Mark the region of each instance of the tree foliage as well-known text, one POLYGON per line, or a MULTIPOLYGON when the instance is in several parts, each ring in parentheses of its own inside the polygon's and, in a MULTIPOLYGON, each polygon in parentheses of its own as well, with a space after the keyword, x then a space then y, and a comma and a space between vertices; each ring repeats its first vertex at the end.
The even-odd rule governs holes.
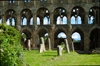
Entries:
POLYGON ((20 43, 21 36, 19 32, 20 31, 17 31, 14 27, 8 26, 4 24, 0 24, 0 54, 1 52, 0 59, 0 63, 1 61, 0 66, 22 66, 23 64, 23 57, 21 55, 23 51, 20 43))

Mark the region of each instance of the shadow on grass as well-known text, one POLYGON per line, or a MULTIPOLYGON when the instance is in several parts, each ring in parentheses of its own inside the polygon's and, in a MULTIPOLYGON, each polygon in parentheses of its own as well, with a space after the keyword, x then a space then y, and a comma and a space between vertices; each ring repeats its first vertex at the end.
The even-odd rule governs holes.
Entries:
POLYGON ((57 55, 41 55, 44 56, 50 56, 57 57, 57 55))

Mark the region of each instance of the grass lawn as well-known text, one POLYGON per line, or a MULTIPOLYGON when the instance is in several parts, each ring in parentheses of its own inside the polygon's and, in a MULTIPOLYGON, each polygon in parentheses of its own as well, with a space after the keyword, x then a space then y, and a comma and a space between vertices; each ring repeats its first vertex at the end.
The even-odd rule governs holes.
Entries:
POLYGON ((27 66, 58 66, 73 65, 100 65, 100 54, 79 54, 75 52, 70 52, 72 53, 68 54, 63 50, 63 55, 61 56, 57 56, 57 51, 56 50, 54 51, 55 50, 51 51, 46 51, 42 53, 38 53, 40 52, 37 50, 33 50, 29 51, 25 50, 24 53, 25 58, 27 66))

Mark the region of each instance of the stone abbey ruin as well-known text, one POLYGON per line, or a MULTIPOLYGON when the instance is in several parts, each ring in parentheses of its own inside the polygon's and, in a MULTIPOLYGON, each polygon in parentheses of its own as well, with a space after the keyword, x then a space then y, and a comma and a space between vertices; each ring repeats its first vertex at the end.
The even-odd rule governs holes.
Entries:
MULTIPOLYGON (((25 34, 26 36, 24 39, 22 36, 21 43, 24 47, 28 48, 28 40, 30 40, 31 45, 31 49, 37 49, 39 48, 39 44, 41 43, 40 39, 41 37, 45 37, 45 34, 48 33, 48 38, 50 38, 51 45, 51 49, 53 49, 57 48, 58 47, 56 46, 61 44, 61 42, 65 42, 64 39, 66 38, 58 38, 58 34, 62 32, 66 34, 68 42, 70 49, 73 49, 71 48, 72 38, 72 34, 76 32, 80 34, 81 38, 81 41, 77 43, 78 42, 74 43, 75 50, 88 51, 89 51, 96 48, 100 48, 100 0, 19 0, 21 1, 11 0, 2 1, 4 0, 0 1, 0 23, 6 23, 7 25, 14 26, 22 35, 25 34), (59 24, 58 22, 58 18, 60 18, 59 24), (80 21, 77 19, 80 18, 80 21), (65 23, 62 22, 65 21, 65 23), (46 24, 45 22, 46 20, 46 24), (73 22, 75 23, 72 23, 73 22)), ((46 48, 48 48, 48 42, 47 38, 45 42, 46 48)))

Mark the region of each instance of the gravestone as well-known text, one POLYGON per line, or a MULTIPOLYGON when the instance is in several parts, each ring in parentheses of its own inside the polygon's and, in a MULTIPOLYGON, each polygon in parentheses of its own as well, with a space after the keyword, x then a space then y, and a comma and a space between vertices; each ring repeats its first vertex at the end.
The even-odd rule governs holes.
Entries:
POLYGON ((44 49, 43 51, 46 51, 45 48, 44 38, 42 36, 41 38, 44 49))
POLYGON ((65 44, 66 50, 68 53, 69 54, 70 53, 69 48, 68 42, 66 38, 65 40, 65 44))
POLYGON ((48 38, 49 46, 49 50, 51 50, 51 45, 50 38, 48 38))
POLYGON ((44 50, 44 45, 42 44, 40 44, 40 48, 39 52, 42 53, 44 50))
POLYGON ((74 42, 72 40, 72 47, 74 53, 74 42))
POLYGON ((61 56, 62 54, 62 49, 63 49, 60 44, 59 46, 58 44, 57 48, 57 52, 58 56, 61 56))
POLYGON ((28 49, 30 52, 30 44, 31 42, 29 38, 28 43, 28 49))

